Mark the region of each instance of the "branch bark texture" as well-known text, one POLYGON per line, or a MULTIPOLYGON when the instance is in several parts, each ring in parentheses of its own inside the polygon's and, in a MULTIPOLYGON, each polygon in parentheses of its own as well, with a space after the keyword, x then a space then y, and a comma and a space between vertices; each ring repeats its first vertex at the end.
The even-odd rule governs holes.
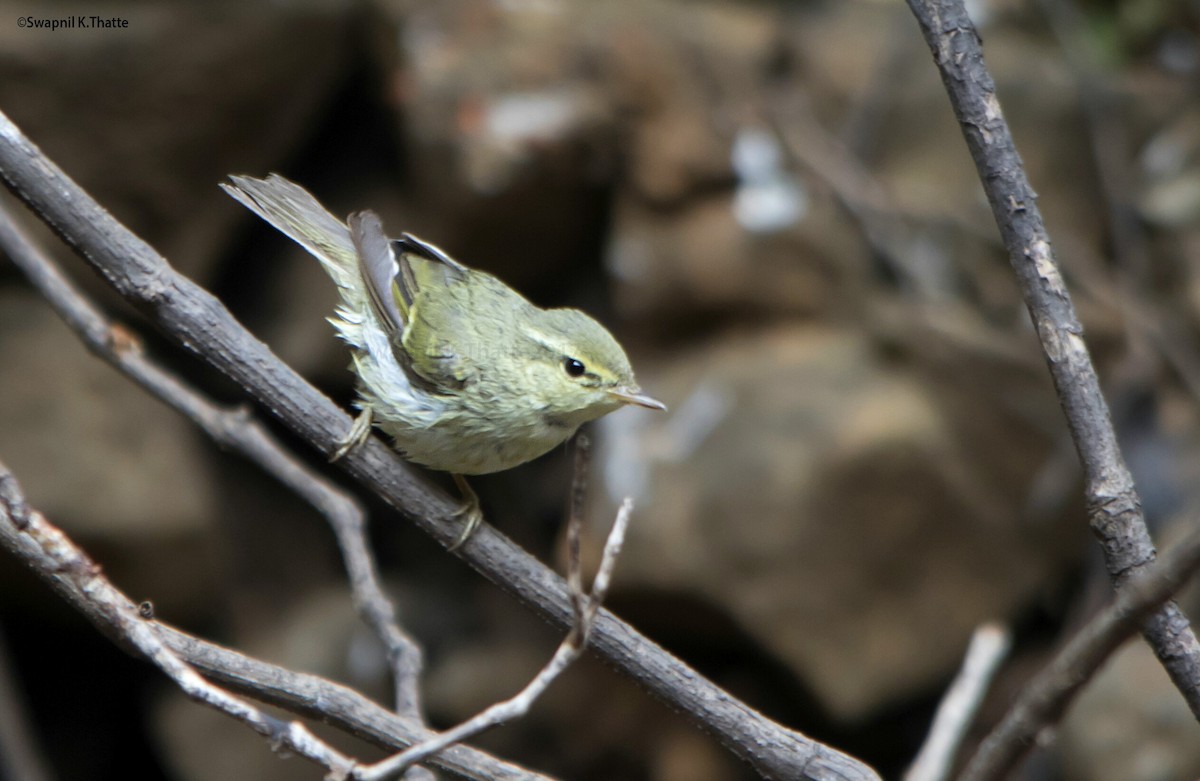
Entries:
MULTIPOLYGON (((243 328, 216 298, 177 272, 147 244, 127 230, 58 169, 4 115, 0 113, 0 174, 8 186, 120 293, 146 311, 164 332, 238 383, 269 412, 324 453, 331 454, 352 423, 349 416, 277 358, 263 343, 243 328)), ((768 779, 878 779, 869 767, 800 733, 782 727, 720 689, 609 612, 599 612, 591 639, 594 651, 711 733, 768 779)), ((446 547, 457 538, 456 502, 415 475, 401 457, 375 437, 337 462, 358 480, 373 490, 446 547)), ((475 569, 565 630, 574 618, 563 580, 486 524, 455 552, 475 569)))
POLYGON ((1188 537, 1165 553, 1157 563, 1130 578, 1110 605, 1085 625, 1056 656, 1052 662, 1026 685, 998 727, 987 737, 960 777, 960 781, 994 781, 1005 778, 1032 744, 1039 731, 1059 720, 1074 696, 1096 673, 1113 652, 1139 628, 1150 613, 1177 592, 1200 566, 1200 531, 1193 531, 1188 537))
MULTIPOLYGON (((127 596, 117 590, 64 533, 50 525, 37 511, 26 504, 13 476, 0 463, 0 546, 22 561, 110 639, 130 651, 147 656, 156 663, 167 657, 166 673, 185 680, 193 695, 206 685, 180 668, 183 663, 227 689, 328 724, 384 748, 401 749, 437 736, 417 717, 390 712, 354 691, 317 676, 293 672, 200 639, 143 615, 127 596)), ((428 761, 461 777, 491 781, 552 781, 547 778, 465 746, 453 746, 428 761)), ((261 714, 254 719, 243 719, 251 726, 285 742, 292 735, 305 735, 304 729, 261 714)), ((227 698, 209 688, 206 692, 217 696, 201 700, 231 715, 245 716, 246 710, 227 698)), ((304 756, 328 766, 332 757, 346 774, 353 768, 334 753, 312 751, 304 756)), ((318 745, 310 736, 303 745, 318 745)))
POLYGON ((343 778, 354 768, 354 761, 317 738, 308 728, 298 722, 278 719, 207 681, 165 644, 132 602, 102 575, 100 567, 91 560, 63 533, 27 504, 15 479, 4 465, 0 463, 0 539, 11 552, 28 564, 40 575, 82 596, 88 606, 87 616, 111 637, 150 660, 192 699, 238 719, 272 742, 328 769, 332 777, 343 778))
POLYGON ((139 339, 131 330, 112 320, 64 275, 6 209, 0 206, 0 246, 88 348, 165 403, 190 419, 221 446, 236 451, 254 462, 325 515, 337 537, 345 561, 356 606, 366 622, 375 630, 388 653, 394 678, 397 712, 421 719, 419 681, 423 651, 399 625, 393 605, 383 591, 372 554, 367 543, 365 511, 353 497, 293 456, 246 408, 223 408, 143 353, 139 339))
MULTIPOLYGON (((1024 299, 1041 342, 1047 363, 1085 474, 1085 495, 1091 527, 1102 547, 1108 571, 1118 590, 1130 577, 1153 561, 1156 553, 1144 520, 1139 496, 1119 448, 1109 412, 1070 297, 1058 268, 1036 199, 997 98, 995 84, 985 64, 980 39, 961 0, 908 0, 939 70, 1004 241, 1024 299)), ((1142 632, 1195 715, 1200 719, 1200 645, 1187 619, 1174 602, 1168 602, 1147 619, 1142 632)))

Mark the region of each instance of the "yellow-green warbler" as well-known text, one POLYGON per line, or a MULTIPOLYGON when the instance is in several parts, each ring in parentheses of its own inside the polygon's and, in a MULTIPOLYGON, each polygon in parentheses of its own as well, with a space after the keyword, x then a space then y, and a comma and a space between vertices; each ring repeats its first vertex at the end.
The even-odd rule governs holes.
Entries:
POLYGON ((411 462, 452 473, 464 497, 465 528, 453 548, 464 543, 482 518, 478 500, 462 476, 498 472, 536 458, 571 437, 579 426, 628 404, 663 410, 664 404, 641 393, 624 350, 604 327, 578 309, 540 309, 491 274, 467 268, 434 246, 407 234, 389 241, 374 211, 351 214, 347 225, 332 215, 305 189, 276 174, 263 179, 232 175, 225 191, 314 255, 339 288, 342 300, 330 322, 352 349, 359 396, 355 406, 362 411, 334 456, 335 460, 366 439, 373 423, 394 439, 395 445, 411 462))

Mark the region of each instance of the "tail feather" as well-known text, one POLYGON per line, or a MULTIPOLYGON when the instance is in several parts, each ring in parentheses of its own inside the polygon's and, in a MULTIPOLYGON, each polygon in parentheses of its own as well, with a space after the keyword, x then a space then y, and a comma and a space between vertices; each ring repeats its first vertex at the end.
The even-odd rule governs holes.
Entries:
MULTIPOLYGON (((226 192, 314 255, 337 284, 343 300, 329 320, 343 340, 355 348, 353 359, 359 379, 359 409, 371 408, 385 431, 399 438, 411 428, 426 428, 434 424, 445 411, 440 399, 414 389, 406 372, 397 357, 392 340, 393 331, 383 319, 385 315, 372 306, 355 244, 348 226, 332 215, 305 189, 273 173, 266 180, 243 176, 230 176, 231 183, 221 185, 226 192)), ((367 235, 369 246, 363 247, 375 258, 390 259, 392 253, 377 224, 367 235)))
POLYGON ((229 176, 231 183, 221 183, 222 189, 267 222, 298 243, 317 259, 338 287, 344 303, 338 307, 336 317, 330 319, 342 338, 354 346, 365 349, 362 313, 366 307, 368 297, 364 281, 358 266, 358 256, 349 230, 346 225, 323 207, 307 190, 277 174, 271 174, 265 179, 236 175, 229 176))

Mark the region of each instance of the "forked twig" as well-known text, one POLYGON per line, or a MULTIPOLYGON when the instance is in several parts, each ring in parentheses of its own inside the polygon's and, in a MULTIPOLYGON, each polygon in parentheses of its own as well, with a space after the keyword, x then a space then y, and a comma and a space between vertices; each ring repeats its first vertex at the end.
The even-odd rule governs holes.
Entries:
POLYGON ((420 719, 419 678, 422 666, 421 648, 399 625, 393 605, 383 591, 372 554, 366 541, 365 513, 357 500, 291 454, 245 407, 228 408, 219 405, 145 354, 135 332, 110 318, 78 288, 4 207, 0 204, 0 247, 90 350, 159 399, 186 416, 223 447, 232 450, 253 461, 324 515, 335 533, 347 570, 356 607, 384 644, 392 667, 397 712, 420 719))
POLYGON ((14 476, 0 463, 0 522, 16 530, 18 543, 9 549, 32 564, 35 571, 44 578, 65 579, 84 595, 97 611, 89 617, 102 622, 112 632, 162 670, 192 699, 236 718, 266 737, 273 746, 285 748, 328 769, 334 778, 345 778, 354 766, 353 760, 320 740, 299 722, 277 719, 250 703, 210 683, 165 644, 155 631, 151 621, 139 613, 138 607, 106 579, 97 565, 63 533, 27 504, 14 476), (38 565, 39 556, 52 562, 53 570, 49 571, 38 565))
MULTIPOLYGON (((144 310, 165 333, 241 386, 277 418, 320 452, 332 453, 351 419, 247 332, 215 298, 172 268, 165 259, 113 218, 47 158, 0 111, 0 178, 124 297, 144 310)), ((869 766, 801 733, 778 724, 726 692, 602 608, 595 615, 591 644, 606 660, 710 732, 764 776, 867 781, 879 777, 869 766)), ((457 506, 449 497, 415 476, 398 454, 374 438, 347 455, 339 464, 445 546, 458 538, 457 506)), ((482 528, 456 553, 475 569, 564 629, 575 621, 568 590, 558 577, 491 527, 482 528)))
POLYGON ((575 618, 571 628, 551 659, 523 690, 509 699, 495 704, 459 725, 376 764, 355 769, 353 777, 358 781, 385 781, 396 777, 408 768, 453 745, 489 729, 525 715, 555 679, 584 653, 596 615, 607 594, 613 571, 622 548, 633 508, 632 499, 626 498, 620 507, 604 548, 600 563, 589 594, 583 591, 580 543, 590 446, 586 437, 580 434, 576 439, 576 460, 568 516, 568 575, 575 618))

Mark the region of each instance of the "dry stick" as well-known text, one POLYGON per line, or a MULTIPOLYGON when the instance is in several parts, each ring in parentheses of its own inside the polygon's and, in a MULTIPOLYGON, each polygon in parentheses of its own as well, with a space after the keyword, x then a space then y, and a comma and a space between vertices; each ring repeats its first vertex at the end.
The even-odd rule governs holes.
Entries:
MULTIPOLYGON (((351 424, 350 417, 283 363, 261 342, 246 331, 214 297, 174 270, 160 255, 116 221, 45 157, 5 116, 0 112, 0 174, 10 188, 126 298, 142 306, 162 330, 243 387, 278 419, 323 453, 331 454, 351 424)), ((786 729, 724 691, 605 610, 597 612, 591 648, 657 696, 713 734, 766 778, 848 781, 879 778, 870 767, 796 731, 786 729)), ((374 437, 337 463, 445 546, 454 542, 460 530, 456 501, 417 477, 398 454, 374 437)), ((574 617, 563 580, 486 524, 454 553, 488 578, 561 627, 568 628, 574 617)))
MULTIPOLYGON (((397 714, 381 707, 351 689, 317 676, 293 672, 195 637, 154 620, 135 609, 136 617, 157 636, 164 646, 201 673, 228 688, 298 714, 325 721, 335 727, 384 748, 398 749, 426 740, 435 735, 417 719, 397 714)), ((91 580, 80 584, 77 579, 64 577, 57 552, 75 545, 57 529, 51 546, 43 546, 24 532, 32 513, 23 502, 6 502, 0 496, 0 547, 13 553, 110 638, 128 649, 132 644, 122 628, 110 621, 110 602, 95 599, 97 581, 107 593, 116 593, 124 605, 133 605, 95 571, 91 580)), ((432 759, 431 763, 461 776, 486 781, 553 781, 547 777, 531 772, 468 747, 458 745, 432 759)))
POLYGON ((904 777, 904 781, 941 781, 948 779, 963 739, 981 704, 996 671, 1007 654, 1011 644, 1011 634, 1000 624, 984 624, 974 631, 959 673, 940 703, 927 739, 904 777))
POLYGON ((105 360, 161 400, 190 419, 222 446, 241 453, 311 504, 327 518, 336 535, 348 571, 356 607, 385 645, 393 671, 397 712, 421 719, 419 686, 422 661, 421 648, 397 623, 394 607, 381 588, 372 554, 366 541, 365 514, 358 501, 294 457, 245 408, 224 409, 145 355, 136 334, 112 320, 69 280, 4 207, 0 205, 0 250, 4 251, 92 352, 105 360))
POLYGON ((11 549, 32 566, 36 557, 30 547, 50 561, 50 568, 33 566, 40 576, 67 581, 84 594, 96 610, 89 617, 100 622, 166 673, 190 698, 241 720, 272 742, 327 768, 335 778, 345 778, 355 764, 352 760, 321 741, 299 722, 286 722, 268 715, 260 709, 210 683, 165 644, 131 601, 100 574, 100 568, 64 534, 26 504, 16 480, 4 465, 0 463, 0 525, 17 532, 23 543, 11 549))
MULTIPOLYGON (((111 320, 62 274, 54 262, 15 221, 7 209, 0 207, 0 246, 93 353, 100 356, 164 402, 186 415, 222 446, 242 453, 314 506, 328 520, 335 533, 347 567, 356 608, 384 643, 392 669, 397 712, 421 720, 419 679, 423 661, 420 647, 399 627, 394 608, 380 586, 374 561, 366 540, 365 513, 355 499, 291 455, 245 408, 226 409, 216 404, 143 354, 138 337, 121 324, 111 320)), ((432 777, 426 770, 416 770, 410 781, 427 781, 432 777)))
MULTIPOLYGON (((294 672, 247 656, 237 651, 213 644, 160 623, 155 628, 166 644, 207 676, 227 687, 302 715, 317 719, 386 749, 398 750, 435 738, 436 734, 417 720, 399 715, 375 704, 354 690, 317 676, 294 672)), ((554 781, 549 777, 500 760, 469 746, 455 745, 428 759, 429 763, 461 777, 483 781, 554 781)))
POLYGON ((1142 625, 1147 616, 1172 596, 1200 567, 1200 530, 1195 530, 1160 557, 1159 561, 1128 579, 1109 606, 1085 625, 1056 656, 1050 665, 1036 675, 1023 690, 1000 724, 985 740, 960 777, 959 781, 989 781, 1004 778, 1028 749, 1039 732, 1059 719, 1076 692, 1091 679, 1111 654, 1142 625))
MULTIPOLYGON (((1023 296, 1045 352, 1050 372, 1085 472, 1087 505, 1092 529, 1100 541, 1110 576, 1119 589, 1128 578, 1153 561, 1155 554, 1134 483, 1120 452, 1108 409, 1082 335, 1082 329, 1051 251, 1048 235, 995 92, 994 82, 984 63, 979 38, 960 0, 907 0, 933 53, 1002 235, 1023 296)), ((1148 619, 1141 631, 1196 716, 1200 719, 1200 646, 1184 614, 1169 601, 1148 619)))
MULTIPOLYGON (((525 688, 511 698, 491 706, 472 718, 424 743, 416 745, 400 754, 369 767, 356 769, 355 778, 361 781, 384 781, 395 777, 409 767, 455 744, 493 727, 524 716, 554 680, 582 655, 586 647, 596 613, 607 594, 614 568, 621 551, 632 511, 632 499, 626 498, 620 507, 604 548, 601 561, 589 595, 582 590, 582 566, 578 543, 569 547, 568 582, 578 585, 577 597, 571 601, 576 611, 575 622, 549 662, 525 688)), ((572 500, 568 534, 578 540, 582 523, 582 514, 574 512, 578 502, 572 500)), ((573 497, 580 497, 583 472, 577 471, 573 497)), ((586 469, 587 455, 579 455, 575 464, 586 469)), ((586 440, 581 440, 584 444, 576 452, 587 454, 586 440)))

